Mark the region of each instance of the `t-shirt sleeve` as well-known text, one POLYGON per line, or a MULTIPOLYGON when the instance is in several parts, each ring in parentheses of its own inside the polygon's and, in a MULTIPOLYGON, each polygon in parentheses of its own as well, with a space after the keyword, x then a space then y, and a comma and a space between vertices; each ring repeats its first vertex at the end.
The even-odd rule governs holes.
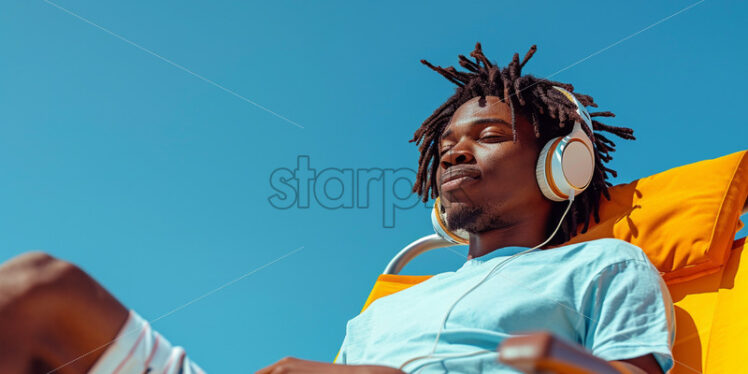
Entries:
POLYGON ((87 374, 109 374, 113 373, 124 374, 158 373, 173 374, 204 374, 203 370, 188 358, 184 350, 180 347, 171 345, 169 341, 151 328, 150 324, 135 312, 131 310, 127 321, 111 344, 90 370, 87 374))
POLYGON ((609 265, 594 276, 589 284, 583 300, 582 310, 585 314, 585 330, 582 334, 586 348, 594 355, 608 361, 627 359, 653 354, 665 374, 673 367, 673 359, 671 351, 675 332, 673 304, 667 288, 655 267, 646 260, 631 259, 609 265))
POLYGON ((346 364, 346 354, 344 344, 339 350, 339 351, 334 361, 334 363, 339 364, 346 364))
POLYGON ((347 355, 346 348, 348 339, 347 328, 346 329, 346 334, 336 357, 335 358, 334 363, 341 364, 346 364, 347 362, 347 355))

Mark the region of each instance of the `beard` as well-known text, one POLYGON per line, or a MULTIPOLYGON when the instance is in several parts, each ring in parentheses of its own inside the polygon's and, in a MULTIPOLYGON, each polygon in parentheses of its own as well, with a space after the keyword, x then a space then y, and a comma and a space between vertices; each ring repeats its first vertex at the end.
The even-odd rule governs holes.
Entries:
POLYGON ((462 229, 470 233, 479 233, 510 226, 499 214, 489 212, 482 206, 468 206, 460 204, 455 204, 446 216, 446 223, 449 230, 453 231, 462 229))

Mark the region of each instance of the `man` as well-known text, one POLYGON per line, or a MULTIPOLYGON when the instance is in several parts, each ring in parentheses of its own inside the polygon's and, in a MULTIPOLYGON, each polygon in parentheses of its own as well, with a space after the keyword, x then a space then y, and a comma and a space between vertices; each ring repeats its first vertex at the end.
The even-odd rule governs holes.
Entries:
MULTIPOLYGON (((660 373, 671 368, 672 325, 667 321, 673 307, 658 275, 639 249, 620 241, 604 240, 570 246, 561 245, 575 234, 579 223, 585 232, 591 216, 597 219, 597 206, 601 196, 607 196, 606 173, 616 174, 601 164, 610 160, 614 144, 602 135, 585 129, 595 143, 595 173, 589 187, 573 201, 569 216, 565 215, 566 202, 556 203, 546 199, 536 183, 535 167, 542 144, 553 137, 566 134, 579 118, 572 104, 551 87, 558 86, 573 92, 571 85, 521 75, 521 69, 535 51, 534 46, 521 63, 517 54, 508 67, 503 69, 488 62, 478 45, 472 55, 474 62, 460 55, 460 62, 469 72, 427 65, 458 85, 456 93, 417 130, 413 140, 421 144, 420 168, 414 190, 424 198, 441 196, 450 230, 464 229, 470 234, 469 259, 460 270, 441 274, 402 292, 380 299, 351 321, 336 364, 286 358, 257 372, 261 374, 296 373, 367 373, 511 371, 483 351, 495 351, 498 341, 527 329, 544 329, 591 350, 605 360, 617 362, 635 372, 660 373), (499 261, 550 238, 540 250, 517 258, 470 293, 464 293, 499 261), (439 326, 446 311, 446 324, 439 326)), ((189 373, 203 372, 179 348, 175 348, 76 266, 40 253, 28 253, 0 265, 0 373, 189 373)), ((592 122, 594 129, 633 139, 632 131, 592 122)), ((590 96, 574 94, 583 105, 595 106, 590 96)), ((613 116, 608 112, 598 112, 591 116, 613 116)))
MULTIPOLYGON (((563 94, 573 90, 573 86, 521 74, 521 69, 535 52, 534 45, 521 62, 517 53, 507 68, 501 68, 488 61, 478 44, 471 54, 475 61, 459 55, 460 63, 468 72, 425 64, 458 86, 455 93, 422 124, 412 140, 420 144, 421 157, 414 189, 425 201, 430 197, 439 197, 445 209, 448 230, 465 230, 469 235, 469 259, 458 271, 439 274, 422 283, 374 302, 368 309, 348 323, 346 336, 337 363, 382 363, 412 372, 505 372, 506 368, 496 362, 495 348, 507 336, 533 330, 546 330, 565 340, 580 344, 601 358, 617 362, 635 372, 660 373, 672 368, 670 348, 674 336, 672 302, 658 273, 640 249, 621 241, 607 239, 576 245, 560 246, 575 234, 579 223, 585 232, 592 217, 596 218, 599 199, 607 194, 606 173, 616 174, 601 163, 610 161, 614 143, 591 128, 584 129, 596 148, 593 173, 587 189, 577 196, 567 213, 568 202, 553 202, 540 189, 536 167, 543 145, 556 137, 569 134, 575 122, 590 124, 595 130, 606 131, 627 139, 634 139, 631 129, 608 126, 579 114, 579 105, 596 106, 590 96, 574 94, 576 101, 563 94), (525 254, 501 267, 508 258, 540 244, 542 250, 525 254)), ((591 117, 614 116, 608 112, 589 113, 591 117)))

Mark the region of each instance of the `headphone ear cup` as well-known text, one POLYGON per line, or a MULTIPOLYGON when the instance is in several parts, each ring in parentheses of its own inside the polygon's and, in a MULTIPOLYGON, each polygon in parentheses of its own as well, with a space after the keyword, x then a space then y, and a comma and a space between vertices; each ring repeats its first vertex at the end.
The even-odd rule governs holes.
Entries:
MULTIPOLYGON (((575 121, 573 128, 568 135, 555 138, 546 143, 539 155, 536 167, 536 179, 543 195, 553 201, 561 201, 571 198, 570 194, 577 195, 588 187, 594 175, 595 159, 594 146, 591 139, 584 131, 579 121, 575 121)), ((568 91, 560 87, 554 86, 554 88, 563 94, 568 100, 574 104, 579 115, 591 130, 592 125, 590 116, 582 104, 568 91)))
POLYGON ((434 203, 434 207, 432 210, 431 215, 432 225, 436 233, 442 238, 450 242, 457 244, 469 244, 469 234, 464 230, 460 230, 452 231, 447 228, 446 219, 446 215, 440 201, 440 197, 437 197, 434 203))
POLYGON ((545 197, 553 201, 565 201, 568 197, 557 193, 552 189, 551 184, 554 178, 553 171, 551 165, 551 157, 554 157, 553 153, 558 149, 558 144, 563 137, 556 137, 547 142, 539 154, 536 166, 536 178, 541 191, 545 197))
POLYGON ((536 179, 543 195, 553 201, 563 201, 570 198, 570 194, 578 195, 587 188, 593 177, 595 160, 593 150, 588 139, 577 121, 571 134, 563 137, 557 137, 546 143, 539 155, 536 166, 536 179))

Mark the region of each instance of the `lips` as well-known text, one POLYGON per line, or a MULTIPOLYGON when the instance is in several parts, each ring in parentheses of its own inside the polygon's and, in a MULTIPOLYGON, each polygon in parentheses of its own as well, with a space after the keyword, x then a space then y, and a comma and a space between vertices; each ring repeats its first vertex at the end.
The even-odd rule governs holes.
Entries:
POLYGON ((443 173, 441 177, 441 187, 442 193, 463 187, 468 184, 472 184, 480 178, 481 173, 477 168, 469 167, 456 167, 452 166, 443 173))

